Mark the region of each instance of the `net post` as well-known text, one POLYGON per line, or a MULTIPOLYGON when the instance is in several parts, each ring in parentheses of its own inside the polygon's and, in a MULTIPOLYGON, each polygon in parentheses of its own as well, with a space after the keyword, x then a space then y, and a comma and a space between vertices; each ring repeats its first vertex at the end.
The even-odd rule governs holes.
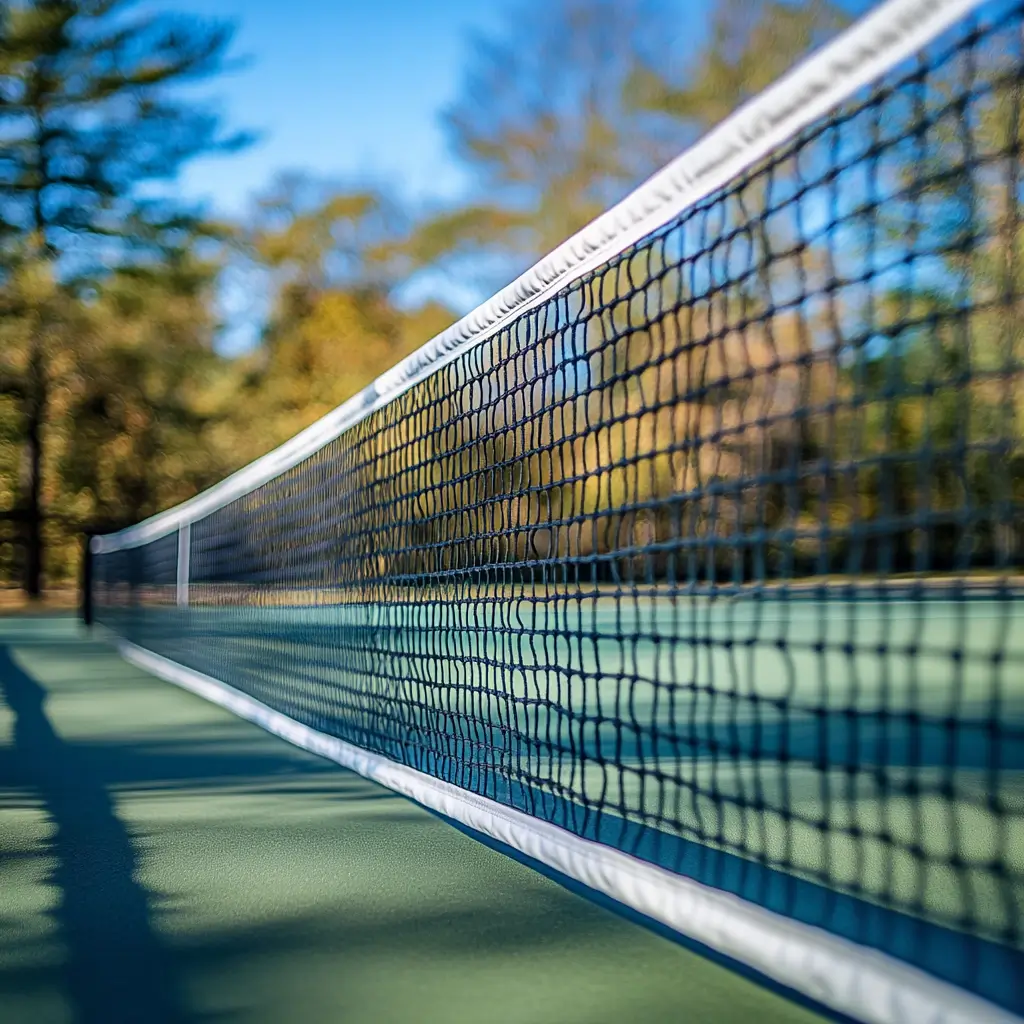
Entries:
POLYGON ((176 588, 176 605, 180 608, 187 608, 189 603, 190 553, 190 524, 186 522, 179 527, 178 533, 176 588))
POLYGON ((92 546, 93 536, 92 531, 88 530, 83 535, 83 547, 80 584, 81 588, 79 614, 83 624, 87 627, 91 627, 93 623, 93 603, 92 588, 94 572, 92 546))

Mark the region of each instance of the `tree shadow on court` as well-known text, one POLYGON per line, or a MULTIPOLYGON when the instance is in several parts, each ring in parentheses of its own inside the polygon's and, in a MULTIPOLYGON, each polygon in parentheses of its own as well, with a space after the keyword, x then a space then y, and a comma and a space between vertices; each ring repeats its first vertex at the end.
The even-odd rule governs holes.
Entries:
MULTIPOLYGON (((13 747, 0 741, 0 811, 40 803, 53 824, 48 847, 26 848, 17 876, 30 877, 32 857, 49 856, 58 902, 52 913, 67 959, 54 963, 40 939, 22 955, 8 942, 0 972, 0 997, 38 1006, 42 994, 64 991, 78 1024, 325 1019, 354 1024, 381 1019, 488 1020, 496 977, 504 980, 510 1020, 554 1019, 597 986, 602 1020, 623 1019, 630 1011, 618 994, 621 965, 631 961, 636 978, 646 978, 659 949, 647 938, 634 944, 606 912, 536 879, 507 858, 485 855, 457 832, 394 794, 248 725, 127 667, 95 642, 26 635, 13 643, 18 655, 51 648, 55 673, 17 665, 9 635, 0 637, 0 696, 14 715, 13 747), (543 986, 536 979, 537 957, 552 967, 543 986), (157 891, 139 880, 161 878, 157 891)), ((675 1019, 678 995, 665 959, 647 1020, 675 1019)), ((701 974, 710 1005, 738 999, 735 988, 701 974)), ((793 1020, 767 1013, 752 995, 730 1019, 793 1020)), ((0 1015, 6 1024, 40 1020, 0 1015)))
MULTIPOLYGON (((393 950, 428 948, 462 956, 479 947, 474 913, 412 906, 385 921, 365 917, 358 905, 323 915, 286 911, 246 923, 226 921, 210 932, 181 943, 162 937, 156 921, 193 913, 190 893, 158 893, 139 880, 150 842, 166 846, 168 839, 144 829, 131 831, 119 815, 113 794, 194 800, 203 794, 311 798, 317 808, 338 804, 340 817, 317 820, 325 857, 345 856, 345 835, 376 843, 393 828, 419 837, 409 871, 432 853, 429 835, 439 824, 393 793, 232 718, 172 723, 139 732, 121 723, 78 724, 75 738, 63 738, 47 710, 47 698, 68 696, 118 712, 118 703, 132 704, 145 689, 167 685, 144 678, 109 682, 110 654, 96 644, 65 640, 44 644, 33 635, 17 639, 16 648, 60 646, 60 658, 74 664, 73 680, 44 685, 15 661, 12 645, 0 643, 0 698, 12 714, 12 744, 0 743, 0 810, 37 804, 49 820, 49 835, 36 849, 1 851, 7 867, 45 857, 52 868, 47 879, 58 895, 51 913, 65 957, 57 963, 40 948, 0 971, 0 997, 62 992, 77 1024, 124 1024, 145 1020, 163 1024, 246 1018, 261 999, 254 991, 276 961, 292 964, 328 946, 347 962, 353 953, 386 959, 393 950), (216 975, 217 1009, 196 1006, 184 981, 216 975)), ((287 858, 293 842, 308 842, 309 831, 301 817, 262 837, 258 825, 247 838, 263 845, 259 858, 287 858)), ((535 949, 537 942, 525 920, 516 928, 519 914, 530 920, 536 915, 524 909, 505 916, 499 946, 535 949)), ((334 973, 332 985, 318 995, 337 1007, 348 1005, 343 981, 334 973)), ((235 842, 238 826, 232 822, 223 837, 235 842)))
POLYGON ((50 880, 59 891, 59 903, 53 912, 67 950, 62 981, 78 1024, 115 1024, 146 1021, 174 1024, 188 1019, 175 978, 171 957, 152 925, 151 895, 138 880, 138 853, 133 839, 117 814, 104 781, 97 777, 77 746, 59 737, 46 713, 46 691, 17 665, 7 648, 0 646, 0 693, 12 713, 16 783, 36 793, 53 827, 48 850, 55 863, 50 880))
MULTIPOLYGON (((0 997, 59 991, 69 1001, 76 1024, 133 1024, 141 1020, 169 1024, 225 1016, 200 1012, 185 997, 180 977, 181 952, 163 939, 154 919, 173 911, 174 899, 140 882, 146 832, 131 832, 117 812, 113 793, 194 798, 210 792, 315 798, 345 806, 393 801, 396 817, 410 817, 397 796, 237 721, 171 724, 143 733, 101 722, 74 740, 62 738, 47 712, 47 699, 55 693, 50 681, 45 687, 15 661, 13 647, 60 648, 59 657, 75 665, 72 684, 57 687, 77 699, 86 695, 117 713, 119 702, 138 699, 138 686, 105 679, 112 661, 107 649, 75 639, 16 634, 7 629, 0 645, 0 701, 11 711, 11 743, 0 742, 0 816, 10 809, 38 806, 48 819, 49 835, 38 846, 19 852, 0 842, 0 862, 8 879, 18 864, 45 858, 52 867, 46 880, 57 892, 56 904, 50 912, 65 956, 56 963, 42 940, 23 940, 13 952, 20 966, 0 965, 0 997)), ((0 908, 0 930, 13 935, 20 919, 0 908)), ((140 676, 143 686, 165 686, 140 676)))

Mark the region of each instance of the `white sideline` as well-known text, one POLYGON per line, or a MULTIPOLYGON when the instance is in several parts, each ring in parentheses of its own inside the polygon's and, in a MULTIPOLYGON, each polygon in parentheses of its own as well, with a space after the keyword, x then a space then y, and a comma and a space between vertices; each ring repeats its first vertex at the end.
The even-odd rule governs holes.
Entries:
POLYGON ((121 532, 92 539, 92 550, 98 554, 134 547, 167 535, 183 524, 201 519, 299 463, 344 432, 474 346, 492 336, 505 325, 715 191, 891 67, 910 56, 975 7, 982 0, 887 0, 738 110, 619 203, 539 261, 521 277, 384 374, 357 395, 290 440, 194 498, 121 532))
POLYGON ((117 645, 123 657, 144 670, 207 699, 299 747, 329 759, 505 845, 621 903, 691 939, 708 946, 835 1011, 871 1024, 1020 1024, 1020 1020, 993 1005, 899 961, 819 929, 793 921, 740 898, 664 870, 364 750, 300 724, 229 685, 122 640, 117 645))

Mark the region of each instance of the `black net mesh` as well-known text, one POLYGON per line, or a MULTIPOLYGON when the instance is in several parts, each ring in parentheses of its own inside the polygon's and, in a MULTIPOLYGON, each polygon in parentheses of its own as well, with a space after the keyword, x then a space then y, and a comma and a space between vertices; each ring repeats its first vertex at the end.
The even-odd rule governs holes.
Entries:
POLYGON ((1022 8, 991 6, 705 200, 455 359, 292 469, 190 526, 188 607, 176 604, 177 535, 96 559, 96 618, 136 644, 224 681, 314 728, 656 863, 894 954, 1019 1010, 1024 912, 1024 445, 1021 186, 1022 8))

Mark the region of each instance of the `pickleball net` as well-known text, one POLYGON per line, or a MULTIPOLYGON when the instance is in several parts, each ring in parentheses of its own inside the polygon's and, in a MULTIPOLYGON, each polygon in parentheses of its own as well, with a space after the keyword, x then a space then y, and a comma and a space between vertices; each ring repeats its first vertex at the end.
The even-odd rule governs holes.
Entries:
POLYGON ((1005 1020, 1024 1013, 1022 934, 1024 895, 1024 445, 1021 181, 1024 6, 895 1, 862 20, 499 295, 290 443, 186 504, 92 545, 92 613, 134 661, 401 791, 530 862, 569 878, 833 1013, 862 1020, 1005 1020))

